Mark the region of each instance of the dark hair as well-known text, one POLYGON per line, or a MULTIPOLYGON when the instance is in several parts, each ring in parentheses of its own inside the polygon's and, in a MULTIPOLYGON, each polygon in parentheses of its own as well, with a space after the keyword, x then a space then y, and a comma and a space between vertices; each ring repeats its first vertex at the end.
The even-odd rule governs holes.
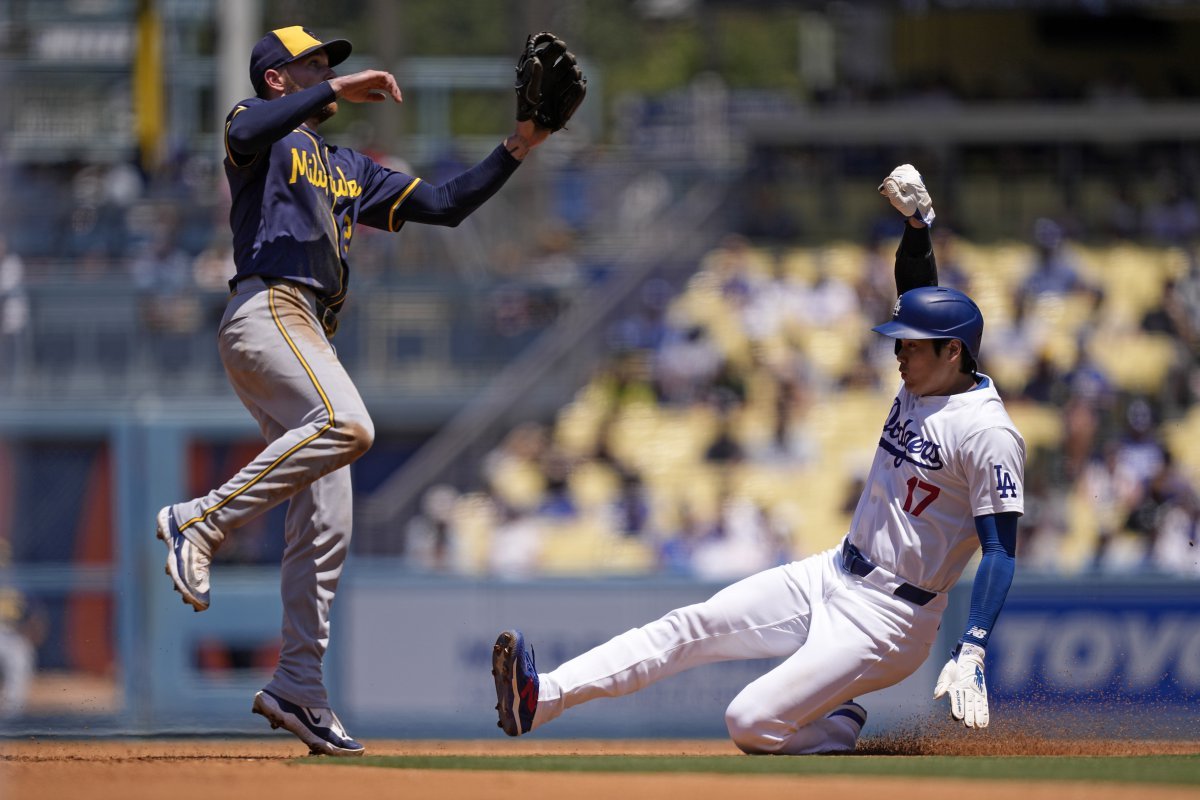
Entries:
MULTIPOLYGON (((977 375, 978 366, 976 361, 964 343, 961 351, 960 372, 974 376, 977 375)), ((940 355, 943 349, 953 338, 936 338, 931 340, 935 355, 940 355)), ((894 352, 899 355, 901 347, 901 339, 895 339, 894 352)))
MULTIPOLYGON (((974 376, 977 374, 978 365, 964 342, 961 349, 960 372, 974 376)), ((942 349, 953 339, 947 338, 933 339, 933 346, 935 355, 940 355, 942 349)))

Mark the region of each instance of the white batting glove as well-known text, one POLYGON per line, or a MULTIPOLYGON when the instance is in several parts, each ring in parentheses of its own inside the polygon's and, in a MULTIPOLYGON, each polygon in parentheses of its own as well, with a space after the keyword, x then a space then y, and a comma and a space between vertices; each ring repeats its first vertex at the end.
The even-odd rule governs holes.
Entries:
POLYGON ((906 217, 916 216, 927 225, 931 224, 936 217, 930 197, 919 172, 910 164, 901 164, 894 169, 878 188, 879 193, 888 199, 890 203, 906 217))
POLYGON ((956 657, 947 662, 937 680, 934 693, 935 700, 948 693, 950 697, 951 713, 954 718, 962 721, 968 728, 983 728, 988 726, 989 716, 986 685, 984 675, 984 649, 978 645, 963 643, 956 657))

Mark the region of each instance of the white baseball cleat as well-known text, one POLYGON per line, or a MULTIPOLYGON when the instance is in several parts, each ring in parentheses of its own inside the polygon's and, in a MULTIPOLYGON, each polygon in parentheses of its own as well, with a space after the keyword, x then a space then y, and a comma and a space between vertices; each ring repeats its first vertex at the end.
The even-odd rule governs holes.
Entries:
POLYGON ((191 605, 196 612, 204 611, 210 606, 209 577, 211 554, 204 552, 180 533, 170 506, 165 506, 157 515, 156 537, 166 544, 168 551, 165 571, 172 579, 175 589, 181 594, 184 603, 191 605))
POLYGON ((890 203, 906 217, 917 217, 928 226, 936 217, 930 197, 919 172, 910 164, 901 164, 894 169, 878 188, 879 193, 888 199, 890 203))
POLYGON ((350 757, 362 756, 365 752, 364 746, 350 737, 332 709, 307 707, 291 703, 265 689, 255 695, 252 712, 265 717, 274 729, 282 727, 295 735, 308 746, 311 754, 350 757))

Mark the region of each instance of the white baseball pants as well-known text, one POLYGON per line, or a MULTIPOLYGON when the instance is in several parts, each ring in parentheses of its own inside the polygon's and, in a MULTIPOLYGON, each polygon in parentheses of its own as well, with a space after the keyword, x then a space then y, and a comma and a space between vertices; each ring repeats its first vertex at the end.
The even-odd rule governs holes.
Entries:
POLYGON ((661 679, 699 665, 728 660, 787 657, 784 662, 744 688, 729 705, 725 715, 730 737, 746 753, 800 754, 847 751, 854 749, 859 731, 843 717, 825 718, 826 714, 847 700, 897 683, 918 669, 930 652, 947 599, 943 593, 921 608, 843 570, 838 548, 792 563, 764 571, 723 589, 707 601, 672 611, 657 621, 622 634, 540 676, 540 688, 534 728, 553 720, 567 709, 593 699, 631 694, 661 679))

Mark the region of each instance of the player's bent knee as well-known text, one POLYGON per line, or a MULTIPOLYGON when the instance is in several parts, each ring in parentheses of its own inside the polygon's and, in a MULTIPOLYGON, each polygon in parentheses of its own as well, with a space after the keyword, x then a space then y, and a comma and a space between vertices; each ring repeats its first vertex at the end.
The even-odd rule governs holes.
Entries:
POLYGON ((752 713, 750 709, 739 708, 736 701, 726 710, 725 721, 731 740, 739 749, 748 754, 771 754, 777 752, 781 744, 780 740, 764 735, 763 722, 760 715, 752 713))
POLYGON ((338 431, 345 439, 347 452, 351 459, 355 459, 367 452, 373 443, 375 435, 374 427, 370 418, 365 416, 355 417, 339 420, 336 427, 338 431))

